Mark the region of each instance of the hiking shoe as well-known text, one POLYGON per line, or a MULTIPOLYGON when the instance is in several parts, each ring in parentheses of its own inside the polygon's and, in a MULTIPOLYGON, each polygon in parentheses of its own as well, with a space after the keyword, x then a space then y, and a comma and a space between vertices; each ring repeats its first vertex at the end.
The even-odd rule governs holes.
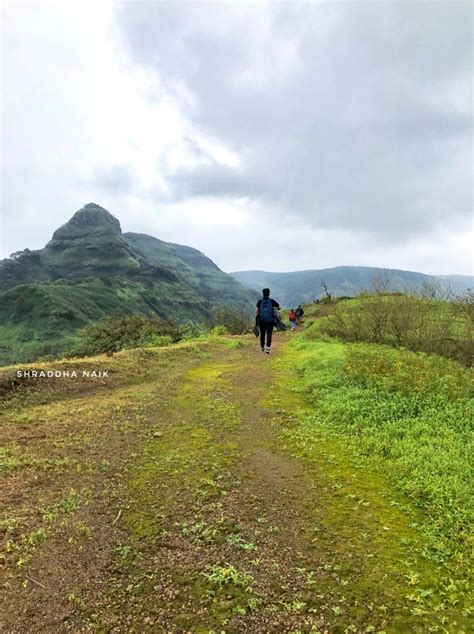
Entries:
POLYGON ((267 354, 271 354, 271 349, 270 347, 266 347, 265 351, 267 354))
POLYGON ((261 347, 260 350, 262 353, 266 351, 265 350, 264 347, 261 347))

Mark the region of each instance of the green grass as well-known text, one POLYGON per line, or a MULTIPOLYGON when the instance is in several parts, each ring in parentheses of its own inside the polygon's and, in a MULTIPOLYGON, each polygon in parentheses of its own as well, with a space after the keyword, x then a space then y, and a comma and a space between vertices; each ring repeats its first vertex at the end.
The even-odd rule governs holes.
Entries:
POLYGON ((405 510, 414 509, 412 524, 424 538, 423 555, 442 566, 447 585, 452 579, 453 588, 451 594, 457 598, 468 592, 469 556, 473 541, 474 511, 473 498, 473 404, 470 372, 460 365, 442 358, 374 345, 360 344, 349 346, 335 342, 319 342, 300 337, 290 344, 289 357, 300 375, 301 388, 308 393, 313 407, 311 414, 302 418, 297 434, 300 447, 316 447, 321 435, 344 443, 361 464, 377 468, 407 500, 405 510))

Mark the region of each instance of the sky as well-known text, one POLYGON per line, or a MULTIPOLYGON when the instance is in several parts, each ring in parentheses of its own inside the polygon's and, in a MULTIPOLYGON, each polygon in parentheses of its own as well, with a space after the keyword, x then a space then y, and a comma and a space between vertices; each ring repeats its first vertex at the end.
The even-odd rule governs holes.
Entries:
POLYGON ((123 231, 140 232, 200 249, 226 271, 258 269, 286 271, 346 265, 382 266, 440 274, 473 274, 473 7, 472 2, 408 0, 293 2, 119 2, 71 0, 54 2, 5 2, 2 9, 0 258, 24 248, 41 249, 56 229, 87 202, 97 202, 119 218, 123 231))

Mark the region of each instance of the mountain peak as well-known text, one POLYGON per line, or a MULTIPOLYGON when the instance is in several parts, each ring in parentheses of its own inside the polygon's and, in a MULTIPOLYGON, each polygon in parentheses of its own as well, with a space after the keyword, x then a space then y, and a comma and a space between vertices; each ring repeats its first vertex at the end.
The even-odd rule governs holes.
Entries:
POLYGON ((112 236, 121 237, 121 228, 119 220, 108 211, 99 205, 93 203, 89 203, 73 214, 69 221, 56 230, 47 246, 55 248, 64 248, 65 244, 72 241, 83 240, 88 240, 107 235, 112 236))
POLYGON ((90 277, 96 275, 125 275, 139 268, 139 263, 134 253, 123 237, 119 221, 109 211, 94 203, 88 203, 82 208, 75 212, 68 222, 55 231, 42 253, 42 260, 49 275, 54 278, 59 276, 66 278, 90 277))
POLYGON ((95 203, 91 202, 86 205, 75 213, 65 226, 70 224, 91 227, 100 227, 98 226, 112 228, 121 233, 120 221, 112 215, 108 210, 95 203))

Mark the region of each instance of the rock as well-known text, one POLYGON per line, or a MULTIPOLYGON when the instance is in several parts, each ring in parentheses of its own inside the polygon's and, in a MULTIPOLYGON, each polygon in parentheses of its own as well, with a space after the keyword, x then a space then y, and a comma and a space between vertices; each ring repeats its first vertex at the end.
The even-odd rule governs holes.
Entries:
POLYGON ((153 437, 157 438, 161 438, 163 436, 162 432, 158 431, 156 431, 153 433, 153 437))

